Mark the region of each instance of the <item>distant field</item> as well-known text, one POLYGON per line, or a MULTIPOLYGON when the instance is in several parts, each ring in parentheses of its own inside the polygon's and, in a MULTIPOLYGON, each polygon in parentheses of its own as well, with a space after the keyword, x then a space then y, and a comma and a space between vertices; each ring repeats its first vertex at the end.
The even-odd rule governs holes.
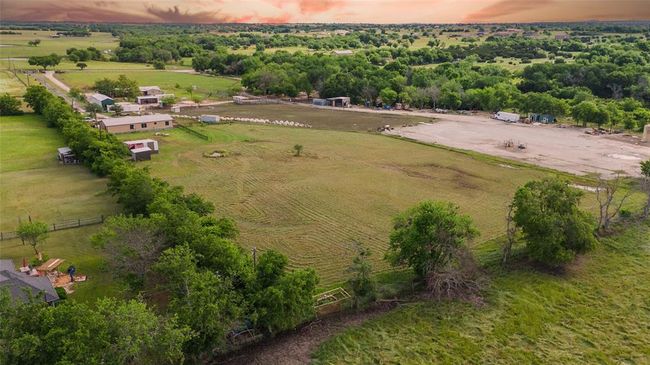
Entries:
POLYGON ((118 38, 114 37, 109 33, 94 33, 89 37, 71 37, 51 38, 50 35, 54 34, 54 31, 45 31, 21 30, 21 35, 0 35, 0 58, 39 56, 54 53, 64 56, 67 48, 81 48, 94 47, 100 50, 115 49, 118 45, 118 38), (41 43, 36 47, 30 46, 27 43, 32 40, 41 39, 41 43))
MULTIPOLYGON (((2 117, 0 123, 0 231, 14 231, 18 224, 18 219, 27 220, 30 215, 34 219, 48 223, 58 222, 64 219, 86 218, 112 214, 119 210, 112 196, 106 192, 106 180, 95 177, 83 166, 60 166, 55 158, 56 148, 63 146, 63 138, 53 129, 49 129, 39 117, 32 115, 25 115, 18 117, 2 117)), ((89 275, 89 282, 77 285, 78 291, 72 297, 84 300, 92 300, 99 296, 117 294, 117 289, 103 268, 100 252, 91 246, 87 238, 101 226, 88 226, 88 227, 52 232, 42 248, 46 256, 64 258, 67 264, 75 264, 80 274, 89 275)), ((23 258, 31 259, 34 254, 30 246, 23 246, 19 239, 0 241, 0 258, 12 258, 18 265, 23 258)))
POLYGON ((410 116, 364 113, 345 111, 325 110, 307 106, 278 104, 262 105, 247 105, 226 104, 196 109, 191 108, 183 109, 182 114, 196 115, 205 114, 218 114, 224 116, 265 118, 273 120, 285 120, 310 124, 313 128, 352 131, 374 131, 378 128, 386 125, 399 126, 406 124, 415 124, 425 122, 432 122, 431 118, 410 116))
MULTIPOLYGON (((100 70, 104 71, 117 70, 149 70, 154 71, 153 66, 149 64, 139 63, 115 62, 105 61, 85 61, 87 67, 83 72, 90 72, 100 70)), ((27 59, 21 59, 12 60, 0 59, 0 69, 36 70, 40 70, 41 68, 37 66, 29 65, 27 59)), ((78 71, 80 69, 76 66, 76 62, 71 62, 63 59, 60 64, 54 67, 47 68, 51 70, 78 71)), ((167 70, 188 69, 189 67, 173 64, 165 66, 167 70)), ((191 60, 189 64, 191 65, 191 60)))
POLYGON ((94 72, 90 71, 72 72, 68 72, 61 74, 57 74, 56 77, 71 87, 76 87, 87 90, 91 88, 96 80, 107 78, 117 79, 120 75, 124 75, 130 79, 134 80, 141 86, 155 85, 159 86, 167 93, 172 93, 179 97, 190 97, 190 93, 185 88, 195 86, 194 95, 199 95, 213 99, 221 98, 225 98, 228 90, 239 84, 238 80, 228 78, 167 71, 149 71, 121 70, 119 71, 102 71, 94 72))
POLYGON ((320 130, 252 125, 233 124, 194 128, 211 136, 213 142, 205 142, 180 130, 171 130, 169 137, 159 137, 144 133, 124 135, 125 139, 151 137, 160 140, 161 153, 141 165, 150 167, 153 175, 197 193, 215 203, 218 215, 230 216, 236 220, 241 230, 240 242, 245 248, 278 249, 289 256, 292 267, 314 267, 318 272, 324 286, 343 280, 354 251, 353 242, 358 241, 372 249, 374 263, 379 270, 388 268, 382 259, 388 240, 392 216, 424 199, 448 200, 459 204, 463 212, 471 215, 482 232, 479 242, 503 234, 505 207, 516 187, 531 179, 543 176, 543 172, 527 168, 510 168, 488 158, 481 158, 377 135, 320 130), (225 151, 228 157, 215 159, 202 156, 216 150, 225 151), (292 148, 296 144, 304 145, 304 156, 292 157, 292 148))
POLYGON ((13 74, 7 71, 0 71, 0 93, 5 94, 3 93, 8 93, 13 96, 22 96, 25 91, 25 86, 20 82, 16 78, 13 74))
POLYGON ((313 364, 579 364, 650 364, 650 316, 648 302, 650 295, 650 265, 650 226, 647 222, 639 227, 633 227, 621 237, 608 238, 593 252, 580 259, 566 275, 551 275, 528 269, 516 270, 497 274, 487 292, 485 305, 480 307, 458 302, 439 303, 425 302, 410 304, 355 328, 351 328, 325 342, 314 355, 313 364))

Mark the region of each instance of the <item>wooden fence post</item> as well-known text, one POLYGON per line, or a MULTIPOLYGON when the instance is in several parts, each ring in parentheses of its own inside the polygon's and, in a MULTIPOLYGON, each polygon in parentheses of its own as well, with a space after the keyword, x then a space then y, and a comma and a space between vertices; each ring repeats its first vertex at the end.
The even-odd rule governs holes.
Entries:
POLYGON ((56 231, 56 227, 55 223, 52 224, 53 228, 53 231, 56 231))
POLYGON ((80 219, 78 219, 78 227, 81 227, 80 219))

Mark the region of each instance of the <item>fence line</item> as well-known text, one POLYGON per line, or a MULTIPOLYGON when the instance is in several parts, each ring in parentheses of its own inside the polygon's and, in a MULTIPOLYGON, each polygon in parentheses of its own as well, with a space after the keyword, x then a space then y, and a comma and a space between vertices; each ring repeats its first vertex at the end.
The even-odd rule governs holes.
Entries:
POLYGON ((186 132, 195 136, 199 138, 203 139, 207 141, 210 141, 210 137, 209 136, 199 132, 195 130, 180 124, 175 124, 175 126, 186 132))
MULTIPOLYGON (((77 228, 84 226, 99 224, 103 223, 105 220, 105 215, 100 215, 102 216, 87 218, 69 219, 54 223, 48 224, 48 231, 50 232, 62 230, 66 229, 77 228)), ((9 231, 5 232, 0 232, 0 241, 18 238, 18 233, 15 231, 9 231)))

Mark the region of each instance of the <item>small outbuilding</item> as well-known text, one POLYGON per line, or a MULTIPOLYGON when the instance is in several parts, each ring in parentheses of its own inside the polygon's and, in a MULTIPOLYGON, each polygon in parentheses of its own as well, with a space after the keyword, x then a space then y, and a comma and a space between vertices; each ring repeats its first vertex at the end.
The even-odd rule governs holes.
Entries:
POLYGON ((95 93, 91 94, 87 94, 86 98, 89 103, 95 104, 100 106, 105 110, 107 110, 108 106, 114 104, 114 100, 110 97, 106 95, 98 93, 95 93))
POLYGON ((317 98, 312 100, 312 104, 318 106, 327 106, 329 105, 327 100, 325 99, 321 99, 317 98))
POLYGON ((67 147, 61 147, 57 149, 57 158, 61 164, 78 164, 79 162, 71 148, 67 147))
POLYGON ((199 118, 200 121, 206 123, 211 124, 215 124, 220 122, 220 116, 216 115, 201 115, 199 118))
POLYGON ((131 150, 137 149, 145 147, 149 148, 152 152, 153 153, 158 153, 159 151, 158 141, 151 139, 140 139, 142 140, 137 140, 125 141, 123 142, 127 147, 130 151, 131 150))
POLYGON ((328 105, 334 107, 340 107, 349 108, 351 104, 350 103, 350 97, 334 97, 332 98, 327 98, 328 105))
POLYGON ((556 120, 555 116, 548 114, 541 114, 533 113, 531 114, 530 114, 529 118, 531 122, 547 124, 552 124, 556 122, 556 120))
POLYGON ((139 148, 135 148, 130 150, 131 152, 131 157, 133 161, 140 161, 151 160, 151 158, 152 150, 148 147, 141 147, 139 148))
POLYGON ((122 133, 151 130, 159 130, 173 128, 173 119, 171 115, 167 114, 149 114, 151 115, 129 116, 103 119, 99 121, 99 126, 101 130, 104 130, 110 133, 122 133))
POLYGON ((139 87, 139 89, 141 96, 145 96, 162 95, 163 91, 157 86, 141 86, 143 87, 139 87))
POLYGON ((142 110, 142 106, 134 103, 126 102, 118 102, 108 108, 109 111, 112 111, 115 106, 119 106, 122 108, 122 112, 124 113, 131 114, 137 114, 141 112, 142 110))

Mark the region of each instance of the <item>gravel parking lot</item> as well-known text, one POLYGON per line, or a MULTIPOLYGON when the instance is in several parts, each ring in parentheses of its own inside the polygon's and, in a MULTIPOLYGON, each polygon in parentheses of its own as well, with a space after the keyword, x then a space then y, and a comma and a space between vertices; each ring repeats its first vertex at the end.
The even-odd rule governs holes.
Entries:
POLYGON ((445 115, 437 114, 438 122, 421 124, 411 127, 399 127, 385 133, 406 137, 420 141, 439 144, 527 162, 579 175, 591 173, 598 173, 610 178, 617 170, 631 176, 640 176, 639 162, 650 158, 650 143, 642 142, 636 137, 615 135, 588 135, 583 128, 572 127, 562 128, 552 125, 538 125, 512 124, 494 120, 484 116, 445 115), (512 141, 513 147, 505 148, 505 141, 512 141), (520 149, 518 145, 524 145, 526 149, 520 149))

